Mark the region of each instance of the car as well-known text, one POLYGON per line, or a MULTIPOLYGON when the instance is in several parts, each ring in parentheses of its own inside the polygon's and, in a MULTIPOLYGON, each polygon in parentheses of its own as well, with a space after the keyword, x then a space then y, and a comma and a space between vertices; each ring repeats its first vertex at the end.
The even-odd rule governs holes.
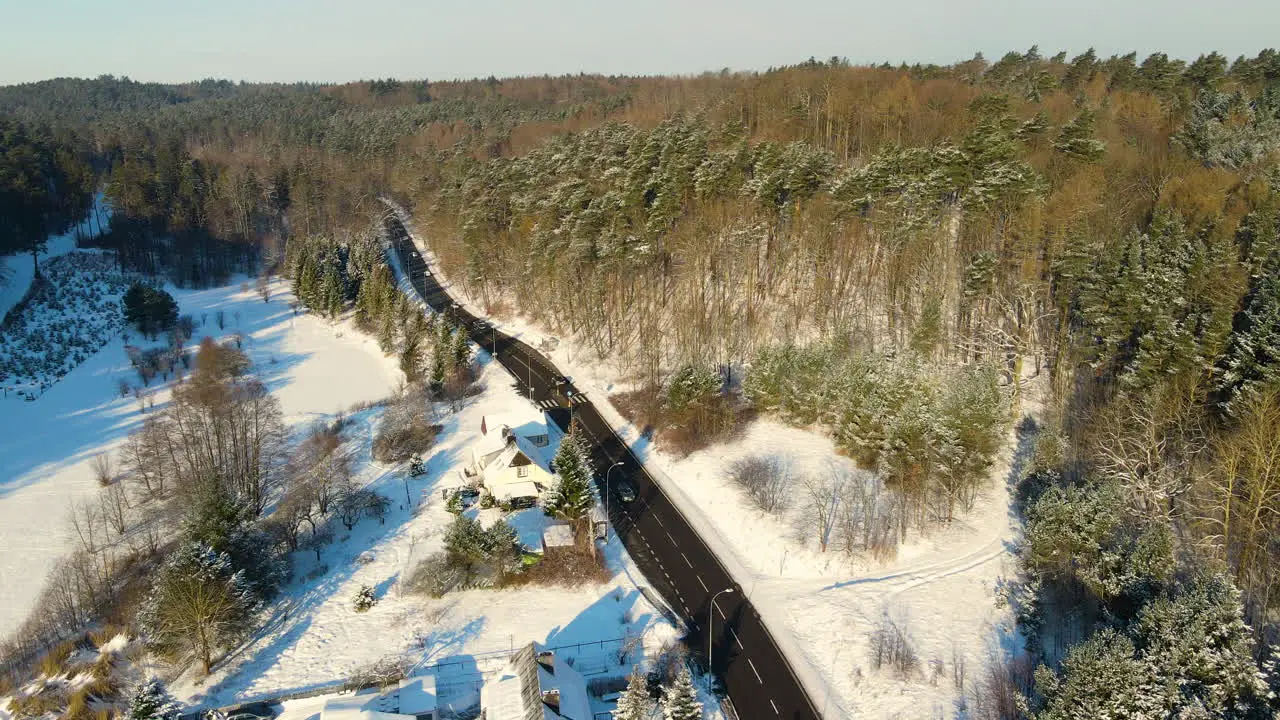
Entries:
POLYGON ((626 481, 619 481, 613 484, 613 490, 618 499, 624 503, 629 504, 635 501, 637 497, 636 489, 633 485, 626 481))

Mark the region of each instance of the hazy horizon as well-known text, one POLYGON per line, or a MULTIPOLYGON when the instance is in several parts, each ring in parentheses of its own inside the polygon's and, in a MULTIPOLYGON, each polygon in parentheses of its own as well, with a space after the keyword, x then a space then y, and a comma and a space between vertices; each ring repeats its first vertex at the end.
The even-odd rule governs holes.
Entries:
POLYGON ((174 83, 214 78, 237 81, 340 83, 382 77, 437 80, 592 73, 611 75, 693 75, 723 69, 756 71, 809 58, 845 57, 854 64, 953 63, 982 51, 990 61, 1037 44, 1045 57, 1064 49, 1071 56, 1094 46, 1099 56, 1136 51, 1140 58, 1156 50, 1189 60, 1214 49, 1233 59, 1275 45, 1280 33, 1280 10, 1266 0, 1235 0, 1227 10, 1203 4, 1135 1, 1082 0, 1071 7, 1034 0, 925 0, 913 6, 861 7, 832 0, 798 0, 783 7, 756 0, 715 0, 687 5, 671 0, 655 0, 634 10, 610 8, 577 0, 551 0, 538 4, 493 0, 455 8, 430 0, 409 7, 395 0, 370 0, 357 6, 332 0, 257 2, 229 0, 217 6, 185 7, 148 0, 133 0, 124 6, 77 0, 54 0, 39 4, 0 0, 8 22, 0 32, 0 84, 6 85, 64 77, 127 76, 135 80, 174 83))

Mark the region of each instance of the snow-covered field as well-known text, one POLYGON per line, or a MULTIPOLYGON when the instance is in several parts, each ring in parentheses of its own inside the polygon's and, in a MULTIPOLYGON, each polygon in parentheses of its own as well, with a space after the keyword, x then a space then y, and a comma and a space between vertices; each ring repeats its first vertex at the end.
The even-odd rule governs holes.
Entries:
POLYGON ((538 587, 450 592, 438 600, 402 592, 397 582, 421 559, 443 548, 443 533, 452 520, 439 491, 440 483, 469 463, 469 448, 480 439, 482 418, 500 416, 507 423, 543 422, 540 413, 514 390, 511 377, 500 366, 485 361, 480 380, 486 389, 455 414, 442 411, 443 432, 426 460, 426 474, 406 481, 404 467, 369 461, 369 446, 380 408, 352 414, 347 432, 359 463, 357 481, 394 501, 384 525, 367 519, 323 550, 318 574, 315 554, 304 551, 295 554, 295 580, 265 632, 206 680, 185 679, 174 688, 181 700, 215 706, 346 679, 354 668, 394 654, 422 666, 440 665, 441 675, 463 685, 530 640, 561 648, 560 653, 578 658, 578 669, 593 665, 617 675, 626 673, 612 658, 625 635, 643 635, 649 648, 673 637, 674 630, 638 591, 643 582, 619 542, 610 542, 605 551, 612 577, 605 585, 591 584, 576 588, 538 587), (366 613, 355 613, 351 600, 363 584, 374 588, 380 602, 366 613))
MULTIPOLYGON (((655 447, 607 401, 609 396, 631 389, 622 370, 566 337, 548 355, 599 407, 743 587, 795 666, 815 702, 827 718, 961 718, 961 691, 952 679, 961 664, 968 684, 978 679, 985 662, 1020 648, 1011 613, 999 600, 1001 584, 1016 573, 1015 547, 1020 525, 1012 510, 1008 482, 1014 451, 1014 434, 993 470, 987 489, 971 511, 933 533, 908 539, 892 561, 880 565, 820 551, 799 537, 792 526, 756 512, 726 475, 731 462, 746 455, 774 455, 791 463, 797 470, 817 475, 829 472, 832 464, 851 466, 827 436, 761 419, 733 442, 710 447, 684 458, 674 458, 655 447), (886 613, 907 630, 919 659, 919 668, 905 678, 889 669, 871 670, 868 636, 886 613)), ((552 334, 520 317, 494 320, 496 327, 536 347, 552 334)), ((485 314, 461 289, 444 280, 444 286, 478 315, 485 314)), ((439 266, 418 236, 419 248, 440 278, 439 266)))
MULTIPOLYGON (((52 563, 68 550, 62 517, 71 502, 97 491, 88 462, 94 455, 117 446, 145 417, 134 398, 121 398, 118 391, 119 380, 139 384, 125 353, 123 340, 118 335, 31 403, 12 396, 0 403, 5 432, 0 435, 0 588, 0 635, 13 630, 28 612, 52 563)), ((170 288, 183 314, 193 315, 198 324, 194 340, 207 336, 224 337, 237 332, 245 336, 245 350, 269 387, 279 397, 287 421, 295 428, 358 403, 387 397, 401 377, 394 360, 383 356, 375 342, 344 323, 332 323, 304 314, 296 317, 288 306, 291 299, 283 282, 276 282, 270 303, 238 284, 195 292, 170 288), (219 309, 225 313, 226 327, 220 330, 214 320, 219 309)), ((168 399, 167 390, 153 381, 151 388, 157 409, 168 399)))

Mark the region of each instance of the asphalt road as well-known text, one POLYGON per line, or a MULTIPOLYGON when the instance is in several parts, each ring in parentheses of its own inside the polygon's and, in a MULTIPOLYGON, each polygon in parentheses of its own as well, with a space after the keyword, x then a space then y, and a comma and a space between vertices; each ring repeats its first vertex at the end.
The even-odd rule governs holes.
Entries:
MULTIPOLYGON (((705 659, 710 624, 713 667, 742 720, 759 718, 816 719, 820 716, 756 612, 716 558, 587 398, 576 390, 551 363, 527 344, 503 334, 456 304, 433 277, 399 220, 390 215, 386 221, 389 240, 418 293, 428 305, 465 325, 472 340, 490 352, 515 377, 518 390, 536 404, 546 409, 570 407, 572 416, 590 445, 598 483, 604 497, 606 479, 612 492, 608 502, 612 524, 643 574, 689 628, 686 644, 705 659), (635 501, 624 503, 615 490, 624 481, 637 491, 635 501), (621 462, 610 474, 607 468, 621 462)), ((570 412, 551 413, 564 425, 570 412)))

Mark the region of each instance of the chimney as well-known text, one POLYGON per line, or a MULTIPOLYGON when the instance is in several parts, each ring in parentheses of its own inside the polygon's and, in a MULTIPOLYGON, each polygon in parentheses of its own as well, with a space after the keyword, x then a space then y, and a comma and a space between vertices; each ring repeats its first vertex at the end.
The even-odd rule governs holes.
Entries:
POLYGON ((513 432, 509 426, 504 425, 501 432, 503 438, 508 445, 515 443, 515 436, 513 432))
POLYGON ((537 654, 536 661, 551 674, 555 675, 555 656, 553 651, 542 651, 537 654))
POLYGON ((487 435, 487 421, 485 416, 482 416, 481 428, 480 426, 482 435, 487 435))

